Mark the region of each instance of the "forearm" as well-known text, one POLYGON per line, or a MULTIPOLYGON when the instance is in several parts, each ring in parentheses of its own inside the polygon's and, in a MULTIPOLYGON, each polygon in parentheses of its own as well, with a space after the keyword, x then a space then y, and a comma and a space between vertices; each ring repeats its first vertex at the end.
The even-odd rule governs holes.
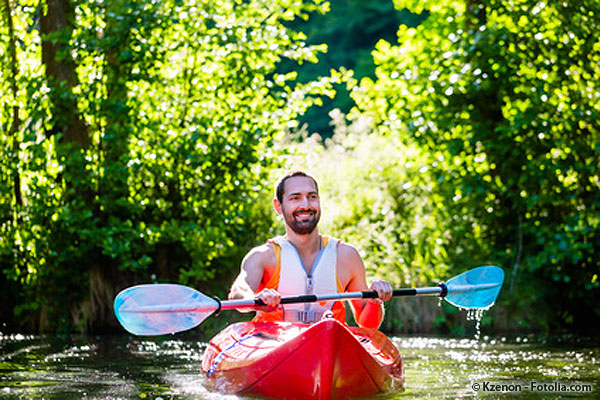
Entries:
POLYGON ((255 294, 252 290, 248 284, 235 282, 232 286, 230 291, 228 297, 231 300, 246 299, 253 298, 255 294))
MULTIPOLYGON (((256 296, 254 292, 245 280, 241 280, 237 279, 232 286, 227 299, 234 300, 239 300, 252 299, 256 296)), ((243 309, 239 309, 237 310, 244 313, 254 311, 256 310, 252 308, 245 308, 243 309)))
POLYGON ((361 308, 358 313, 356 320, 359 326, 366 328, 374 329, 378 329, 382 322, 384 317, 384 311, 383 302, 377 299, 372 300, 364 300, 361 308))

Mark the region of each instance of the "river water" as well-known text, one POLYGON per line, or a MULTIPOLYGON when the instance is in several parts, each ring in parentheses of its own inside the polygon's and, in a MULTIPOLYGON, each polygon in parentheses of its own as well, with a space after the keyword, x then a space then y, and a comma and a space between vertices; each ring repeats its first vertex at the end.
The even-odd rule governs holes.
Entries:
MULTIPOLYGON (((156 338, 142 338, 126 335, 104 336, 36 336, 0 334, 0 399, 7 399, 207 399, 238 398, 209 392, 203 385, 203 379, 199 371, 204 344, 195 334, 181 334, 156 338)), ((411 337, 394 337, 394 341, 404 355, 406 383, 404 392, 375 397, 379 399, 466 398, 504 399, 509 398, 545 399, 572 398, 600 398, 600 343, 596 339, 567 336, 545 339, 529 336, 510 338, 481 336, 478 341, 472 338, 411 337)))

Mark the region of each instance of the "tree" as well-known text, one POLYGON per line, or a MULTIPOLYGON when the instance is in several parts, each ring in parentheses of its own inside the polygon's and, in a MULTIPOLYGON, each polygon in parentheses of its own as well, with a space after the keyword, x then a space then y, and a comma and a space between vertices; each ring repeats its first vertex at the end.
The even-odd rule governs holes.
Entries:
POLYGON ((295 73, 277 74, 276 67, 284 58, 296 62, 315 62, 319 48, 305 44, 303 35, 285 26, 291 19, 325 10, 321 1, 292 2, 236 1, 190 2, 133 0, 84 3, 71 0, 49 0, 41 4, 3 0, 1 39, 3 57, 13 57, 0 66, 3 109, 0 124, 2 145, 0 248, 0 264, 6 285, 20 296, 14 303, 15 321, 43 331, 102 330, 114 322, 111 307, 116 290, 133 283, 162 280, 194 282, 226 276, 237 267, 239 254, 236 244, 246 245, 257 240, 256 231, 270 226, 270 219, 256 199, 268 189, 264 178, 271 166, 277 163, 270 149, 272 140, 294 124, 294 118, 312 104, 315 96, 333 95, 329 79, 294 85, 295 73))
POLYGON ((437 211, 439 218, 454 221, 447 242, 450 264, 461 265, 470 260, 492 261, 503 265, 508 273, 508 282, 503 294, 512 305, 530 306, 537 313, 511 313, 523 326, 570 323, 583 327, 591 317, 600 318, 596 305, 600 297, 600 285, 598 281, 598 234, 600 205, 599 108, 600 87, 594 78, 600 71, 600 43, 596 34, 600 13, 597 2, 567 2, 548 4, 535 1, 504 2, 451 1, 433 4, 409 1, 396 4, 417 13, 427 8, 430 16, 417 28, 400 27, 397 46, 380 40, 374 53, 377 80, 364 79, 353 95, 358 105, 354 115, 369 116, 382 133, 400 136, 408 143, 416 143, 430 154, 430 172, 437 183, 436 190, 444 200, 437 211))

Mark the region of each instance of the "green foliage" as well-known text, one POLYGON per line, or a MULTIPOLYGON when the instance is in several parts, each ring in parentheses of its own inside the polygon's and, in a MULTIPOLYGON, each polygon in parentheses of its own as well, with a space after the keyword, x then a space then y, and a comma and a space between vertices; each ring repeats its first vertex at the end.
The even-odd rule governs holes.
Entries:
POLYGON ((358 102, 352 118, 369 117, 381 132, 421 148, 428 158, 429 175, 435 184, 432 191, 440 198, 433 217, 449 228, 447 241, 448 263, 457 267, 471 260, 488 261, 504 265, 508 280, 502 296, 520 313, 507 313, 508 320, 521 319, 523 325, 543 325, 545 320, 582 326, 590 316, 599 317, 597 306, 600 294, 598 279, 598 232, 600 217, 600 131, 599 120, 600 88, 595 78, 600 72, 600 43, 596 34, 600 16, 600 8, 596 2, 546 4, 532 1, 448 2, 431 4, 424 2, 398 2, 398 7, 406 7, 416 13, 428 10, 431 15, 417 28, 400 27, 397 46, 382 40, 374 53, 377 80, 364 79, 352 97, 358 102), (526 308, 540 312, 526 313, 526 308))
POLYGON ((279 74, 275 67, 284 59, 294 63, 315 62, 319 48, 305 44, 303 35, 284 25, 287 21, 326 10, 320 0, 301 2, 227 1, 200 2, 111 0, 106 2, 56 2, 44 4, 4 1, 0 34, 2 60, 0 70, 1 105, 0 236, 0 268, 21 296, 15 311, 20 322, 48 330, 84 329, 113 322, 109 306, 116 290, 135 281, 178 280, 183 283, 213 280, 214 284, 238 268, 241 249, 260 239, 256 232, 267 235, 272 217, 256 199, 268 190, 265 178, 276 161, 270 143, 282 132, 295 125, 294 118, 313 104, 315 96, 332 95, 331 83, 325 78, 315 82, 295 83, 295 73, 279 74), (16 63, 8 58, 11 44, 15 49, 16 63), (10 16, 15 29, 5 29, 10 16))
MULTIPOLYGON (((49 330, 93 329, 114 323, 110 307, 115 291, 134 282, 171 281, 198 284, 223 297, 244 252, 282 228, 273 221, 270 183, 283 165, 305 165, 317 175, 323 188, 323 232, 339 237, 361 249, 370 276, 387 278, 400 286, 427 285, 483 263, 504 265, 508 278, 493 322, 506 328, 552 328, 561 322, 582 327, 591 317, 599 319, 598 232, 600 217, 599 97, 600 45, 596 34, 600 9, 595 2, 545 4, 537 2, 395 1, 400 14, 391 12, 388 2, 252 1, 223 0, 200 2, 133 0, 36 2, 0 0, 0 289, 10 297, 0 310, 20 325, 49 330), (281 133, 296 127, 300 116, 344 85, 356 103, 347 126, 341 113, 332 113, 334 137, 322 144, 317 137, 300 137, 280 143, 281 133), (316 64, 318 54, 330 48, 325 64, 316 64), (333 17, 325 21, 318 16, 331 7, 333 17), (375 71, 367 55, 379 38, 373 56, 375 71), (357 87, 351 75, 362 80, 357 87)), ((404 330, 431 325, 457 333, 465 331, 462 314, 423 308, 419 302, 399 306, 387 327, 404 330)))

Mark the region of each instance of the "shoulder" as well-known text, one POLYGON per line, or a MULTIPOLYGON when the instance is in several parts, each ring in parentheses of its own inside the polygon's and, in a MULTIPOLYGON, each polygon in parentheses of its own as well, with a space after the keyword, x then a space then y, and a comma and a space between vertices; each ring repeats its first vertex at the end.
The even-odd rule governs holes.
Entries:
POLYGON ((242 263, 244 265, 249 265, 267 267, 267 268, 275 265, 277 261, 275 255, 273 248, 273 244, 269 242, 262 245, 255 247, 247 253, 242 263))
POLYGON ((346 291, 361 290, 365 290, 366 283, 364 285, 365 267, 362 258, 358 250, 353 246, 349 244, 340 242, 337 249, 337 272, 339 280, 342 286, 346 291))
POLYGON ((365 269, 363 261, 361 256, 359 252, 355 247, 351 245, 346 243, 340 242, 337 247, 337 251, 338 265, 342 265, 344 270, 352 276, 363 273, 365 269))
POLYGON ((339 241, 337 248, 338 259, 339 257, 343 262, 362 261, 360 254, 357 249, 353 246, 349 244, 339 241))

